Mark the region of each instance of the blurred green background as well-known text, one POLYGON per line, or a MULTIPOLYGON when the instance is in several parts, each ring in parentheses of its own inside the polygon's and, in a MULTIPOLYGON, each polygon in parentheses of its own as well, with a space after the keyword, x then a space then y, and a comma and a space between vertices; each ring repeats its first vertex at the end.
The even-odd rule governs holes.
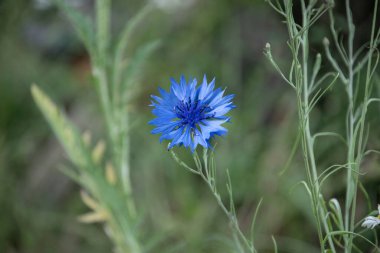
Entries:
MULTIPOLYGON (((297 153, 288 170, 280 176, 297 135, 297 120, 295 94, 273 71, 263 55, 265 43, 270 42, 281 67, 288 68, 287 35, 282 19, 263 1, 229 0, 156 0, 157 8, 143 23, 133 37, 131 50, 136 50, 141 42, 161 38, 161 47, 149 57, 144 69, 139 95, 135 97, 131 115, 136 122, 132 137, 132 176, 136 201, 145 218, 147 236, 165 234, 162 247, 171 246, 174 252, 226 252, 228 241, 228 222, 201 180, 178 166, 170 157, 165 144, 159 144, 158 137, 150 134, 151 127, 146 123, 153 117, 150 113, 150 94, 157 93, 157 86, 168 89, 170 76, 178 79, 181 74, 201 79, 205 73, 209 78, 216 77, 217 86, 227 87, 228 92, 236 94, 235 103, 238 107, 231 112, 232 122, 228 125, 229 135, 217 140, 216 155, 220 185, 226 201, 225 169, 229 169, 239 218, 244 231, 248 231, 252 215, 260 198, 264 198, 256 229, 257 248, 272 252, 271 235, 275 235, 282 252, 318 252, 318 243, 309 202, 302 188, 292 188, 304 177, 302 157, 297 153)), ((30 84, 36 83, 44 89, 82 130, 90 129, 97 138, 105 138, 103 121, 92 84, 88 55, 64 15, 47 0, 0 0, 0 252, 10 253, 85 252, 111 252, 112 247, 105 235, 101 225, 85 225, 77 222, 76 217, 87 210, 79 197, 79 188, 58 170, 60 166, 69 164, 62 149, 31 99, 30 84)), ((345 105, 346 101, 343 85, 337 84, 320 102, 312 115, 314 131, 337 131, 344 134, 345 105)), ((374 1, 363 1, 352 1, 357 33, 357 47, 368 40, 374 1)), ((345 148, 334 139, 324 139, 316 146, 320 171, 335 163, 344 162, 345 148)), ((380 172, 378 157, 369 155, 361 168, 366 174, 361 177, 372 200, 372 210, 378 202, 380 172)), ((114 0, 112 7, 112 30, 116 36, 122 25, 147 2, 114 0)), ((329 37, 328 17, 324 16, 311 32, 312 54, 322 51, 321 42, 323 37, 329 37)), ((380 147, 379 107, 373 106, 368 114, 371 130, 368 146, 375 149, 380 147)), ((344 175, 341 171, 325 185, 324 192, 327 198, 335 197, 341 200, 344 195, 344 175)), ((93 0, 72 0, 68 1, 87 15, 92 15, 93 0)), ((345 33, 343 1, 337 1, 336 10, 337 25, 342 27, 342 39, 345 33)), ((370 212, 361 193, 358 200, 358 219, 370 212)), ((323 71, 331 70, 329 64, 325 60, 322 64, 323 71)), ((295 0, 295 12, 300 17, 299 2, 295 0)), ((374 92, 380 94, 378 86, 374 92)))

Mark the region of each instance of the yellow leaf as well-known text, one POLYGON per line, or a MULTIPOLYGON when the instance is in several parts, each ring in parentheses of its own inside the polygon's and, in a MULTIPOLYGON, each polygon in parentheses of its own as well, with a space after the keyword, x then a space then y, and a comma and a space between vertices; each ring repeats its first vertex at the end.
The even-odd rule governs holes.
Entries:
POLYGON ((97 202, 92 198, 84 191, 82 190, 80 193, 82 200, 88 207, 94 210, 100 209, 99 208, 99 206, 97 202))
POLYGON ((104 212, 93 212, 85 214, 79 216, 78 219, 80 222, 85 223, 91 223, 102 222, 106 221, 108 217, 106 213, 104 212))
POLYGON ((117 180, 115 171, 111 163, 109 162, 107 162, 106 169, 106 178, 108 182, 112 185, 115 185, 117 180))
POLYGON ((93 161, 97 164, 100 162, 103 157, 105 149, 105 142, 102 140, 100 140, 96 145, 92 153, 92 157, 93 161))

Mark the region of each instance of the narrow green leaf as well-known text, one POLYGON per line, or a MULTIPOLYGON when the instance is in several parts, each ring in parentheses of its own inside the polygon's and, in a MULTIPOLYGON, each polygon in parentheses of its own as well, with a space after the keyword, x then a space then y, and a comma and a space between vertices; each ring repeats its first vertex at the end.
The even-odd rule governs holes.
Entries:
POLYGON ((58 6, 64 13, 67 16, 78 36, 84 44, 91 56, 95 56, 95 46, 94 29, 92 24, 90 18, 81 13, 63 0, 55 0, 55 1, 58 6))
POLYGON ((233 197, 232 186, 230 174, 228 169, 226 170, 227 178, 227 185, 226 183, 228 193, 229 195, 229 199, 230 207, 229 212, 230 210, 231 215, 233 215, 236 220, 236 212, 233 197))
POLYGON ((330 199, 329 204, 330 207, 333 212, 337 218, 337 220, 336 220, 338 228, 342 230, 343 228, 344 230, 344 224, 342 211, 339 203, 337 199, 333 198, 334 199, 330 199))
POLYGON ((324 243, 328 238, 328 236, 341 235, 347 234, 352 235, 356 236, 354 237, 359 237, 365 241, 369 244, 373 246, 378 252, 380 249, 376 244, 375 244, 365 237, 359 234, 354 232, 344 231, 332 231, 334 232, 329 232, 324 239, 324 243))
POLYGON ((278 253, 278 250, 277 243, 274 236, 273 235, 271 236, 274 247, 274 252, 277 253, 278 253))
POLYGON ((131 58, 128 62, 124 75, 121 87, 121 94, 124 94, 124 98, 127 94, 129 96, 123 101, 127 101, 129 97, 130 98, 136 95, 130 91, 138 92, 136 89, 131 89, 132 86, 137 84, 141 73, 142 67, 146 60, 148 56, 158 48, 161 44, 161 40, 154 40, 156 41, 149 42, 142 46, 138 50, 131 58))
POLYGON ((119 87, 120 83, 121 73, 123 69, 122 62, 124 56, 125 58, 125 52, 128 46, 131 36, 133 32, 138 26, 146 17, 151 10, 153 9, 151 5, 147 5, 128 21, 123 29, 119 38, 117 44, 115 51, 114 61, 113 68, 113 82, 115 94, 119 93, 119 87))
POLYGON ((201 173, 193 169, 180 159, 173 150, 170 150, 170 153, 172 157, 178 164, 191 172, 195 174, 199 174, 201 173))
POLYGON ((279 172, 279 176, 282 176, 288 169, 289 168, 292 161, 294 157, 298 147, 300 139, 301 139, 301 132, 299 131, 297 135, 296 139, 292 147, 291 152, 287 161, 283 169, 279 172))
POLYGON ((89 157, 84 147, 85 147, 83 141, 79 132, 75 127, 65 116, 57 107, 46 94, 35 85, 32 85, 31 91, 35 102, 49 123, 60 142, 63 146, 70 159, 74 164, 80 168, 88 168, 91 164, 88 158, 89 157))
MULTIPOLYGON (((254 232, 256 221, 258 214, 259 211, 263 201, 263 198, 261 198, 260 201, 259 201, 255 211, 252 219, 250 231, 251 235, 251 241, 253 245, 254 243, 254 232)), ((274 239, 273 236, 272 239, 274 239)))
POLYGON ((315 60, 315 63, 314 63, 312 75, 310 83, 310 88, 312 89, 313 85, 314 86, 316 78, 319 72, 321 65, 321 54, 318 53, 315 60))
POLYGON ((311 100, 309 104, 309 109, 307 113, 309 114, 314 107, 322 96, 335 84, 335 82, 339 76, 339 74, 336 74, 335 76, 328 86, 321 92, 317 92, 313 98, 311 100))

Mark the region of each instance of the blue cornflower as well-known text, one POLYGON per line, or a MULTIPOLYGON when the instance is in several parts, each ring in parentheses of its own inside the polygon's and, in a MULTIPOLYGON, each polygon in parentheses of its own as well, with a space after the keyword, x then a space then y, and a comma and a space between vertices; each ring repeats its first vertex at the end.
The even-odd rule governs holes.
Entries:
POLYGON ((220 125, 230 120, 225 114, 235 107, 232 102, 234 95, 223 96, 225 91, 219 88, 214 90, 215 82, 214 78, 209 84, 205 75, 202 84, 197 88, 197 81, 195 78, 187 83, 183 75, 178 83, 171 78, 171 87, 169 93, 159 87, 160 97, 152 95, 153 100, 151 106, 155 107, 151 112, 158 117, 148 123, 157 127, 152 130, 152 134, 161 134, 160 142, 166 139, 171 141, 168 147, 168 150, 175 146, 183 146, 190 149, 193 153, 199 143, 206 148, 210 148, 210 141, 215 135, 224 136, 228 130, 220 125))

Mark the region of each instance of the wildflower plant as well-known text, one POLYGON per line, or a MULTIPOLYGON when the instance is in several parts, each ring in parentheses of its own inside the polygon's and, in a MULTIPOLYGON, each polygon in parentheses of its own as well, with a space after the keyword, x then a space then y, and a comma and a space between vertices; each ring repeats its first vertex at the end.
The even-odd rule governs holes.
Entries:
MULTIPOLYGON (((361 168, 364 156, 372 152, 366 148, 368 132, 367 112, 370 104, 380 101, 373 93, 374 78, 379 58, 377 47, 379 42, 380 30, 376 25, 378 1, 375 1, 370 42, 356 50, 354 47, 355 31, 352 14, 348 0, 345 3, 348 34, 344 44, 339 37, 334 16, 334 1, 325 1, 321 3, 315 0, 305 1, 300 1, 302 12, 302 19, 300 23, 296 23, 293 13, 293 0, 275 1, 268 0, 269 4, 284 18, 289 36, 288 44, 292 59, 290 67, 286 72, 281 69, 272 54, 269 42, 265 49, 265 54, 272 65, 283 79, 296 92, 299 121, 299 137, 294 145, 301 144, 307 179, 301 182, 309 196, 313 213, 315 218, 321 252, 339 252, 339 247, 348 253, 358 249, 354 243, 360 238, 379 250, 375 244, 362 235, 357 229, 356 211, 357 203, 357 194, 359 189, 367 195, 360 182, 361 168), (331 88, 344 90, 347 95, 347 104, 346 133, 342 134, 337 132, 319 132, 313 133, 311 127, 312 118, 311 113, 319 101, 331 88), (326 37, 323 42, 325 50, 324 55, 333 68, 334 72, 321 73, 322 54, 311 55, 309 36, 310 29, 322 15, 329 15, 330 21, 332 44, 326 37), (346 162, 342 164, 336 164, 324 169, 320 168, 316 158, 315 143, 322 138, 337 138, 343 142, 342 148, 346 153, 346 162), (346 174, 346 193, 343 209, 336 197, 327 201, 323 195, 323 183, 334 174, 343 170, 346 174), (330 51, 333 46, 336 55, 330 51), (310 62, 314 57, 314 63, 310 62), (364 76, 364 81, 360 76, 364 76)), ((363 225, 370 225, 367 218, 363 225)))
POLYGON ((149 123, 157 127, 152 130, 152 134, 161 134, 160 141, 169 140, 168 148, 174 160, 181 166, 192 173, 198 175, 206 184, 215 198, 217 203, 229 220, 233 235, 233 239, 235 246, 234 252, 258 252, 254 245, 253 230, 256 218, 261 202, 260 201, 252 220, 251 235, 249 237, 241 230, 237 216, 233 199, 232 187, 228 169, 227 172, 227 188, 229 195, 229 204, 227 207, 221 197, 217 181, 217 171, 214 157, 212 140, 217 136, 223 136, 227 134, 227 129, 220 125, 230 121, 230 117, 225 115, 236 106, 232 102, 234 94, 224 96, 225 91, 220 88, 214 89, 215 85, 215 78, 209 84, 205 75, 202 83, 198 88, 196 78, 186 82, 185 76, 181 76, 180 81, 171 80, 171 85, 169 93, 159 88, 161 98, 152 94, 152 113, 157 117, 149 122, 149 123), (195 166, 188 165, 182 160, 178 156, 174 150, 174 146, 189 148, 192 154, 195 166), (198 144, 202 147, 201 155, 198 154, 197 148, 198 144))
POLYGON ((139 224, 141 219, 133 197, 133 191, 130 176, 131 167, 129 158, 130 148, 130 134, 131 120, 129 111, 132 95, 136 93, 143 61, 158 45, 158 41, 149 42, 140 46, 138 51, 128 56, 130 61, 126 62, 126 50, 135 29, 148 15, 153 8, 149 6, 145 7, 127 22, 117 39, 115 44, 111 44, 110 21, 111 23, 111 0, 95 0, 95 22, 62 0, 57 0, 56 3, 65 14, 71 22, 77 34, 85 46, 90 56, 94 86, 105 121, 107 140, 100 140, 93 146, 90 131, 81 132, 37 85, 32 85, 32 96, 63 146, 74 168, 63 168, 62 171, 82 187, 81 196, 83 201, 92 211, 79 217, 79 221, 86 223, 102 223, 109 238, 113 241, 115 252, 129 252, 138 253, 147 251, 146 247, 147 243, 142 243, 142 232, 139 224))

